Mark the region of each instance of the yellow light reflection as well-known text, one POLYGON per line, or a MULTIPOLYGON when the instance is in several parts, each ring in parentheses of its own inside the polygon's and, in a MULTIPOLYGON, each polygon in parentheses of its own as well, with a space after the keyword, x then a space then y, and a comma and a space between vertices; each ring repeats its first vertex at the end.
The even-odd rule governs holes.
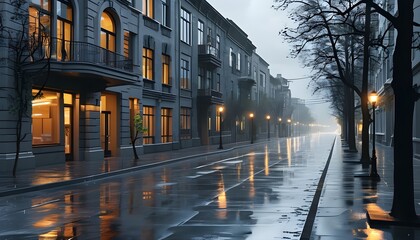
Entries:
POLYGON ((265 150, 264 166, 265 168, 265 175, 268 176, 269 174, 269 157, 268 148, 266 145, 265 150))
POLYGON ((290 168, 291 164, 291 150, 292 152, 291 139, 289 138, 287 138, 286 146, 287 152, 288 165, 290 168))
POLYGON ((255 155, 250 155, 249 172, 250 191, 249 194, 250 197, 254 197, 255 195, 254 177, 254 165, 255 155))
POLYGON ((226 219, 227 215, 227 201, 224 183, 223 173, 220 173, 220 179, 218 183, 218 207, 219 209, 217 213, 217 217, 220 219, 226 219))
MULTIPOLYGON (((280 155, 281 153, 281 148, 280 141, 278 141, 278 147, 277 145, 278 149, 278 154, 280 155)), ((280 156, 279 157, 280 160, 280 156)))
MULTIPOLYGON (((370 225, 366 222, 365 228, 353 229, 353 236, 367 236, 367 237, 363 239, 369 240, 384 239, 384 234, 383 230, 375 229, 370 227, 370 225)), ((387 215, 384 210, 374 203, 371 203, 366 205, 366 209, 369 213, 374 215, 377 214, 382 214, 380 215, 385 216, 387 215)), ((392 217, 388 215, 391 220, 392 217)), ((359 218, 360 220, 360 215, 359 218)))
POLYGON ((52 226, 57 223, 57 222, 60 217, 60 215, 58 214, 51 214, 46 216, 40 220, 34 223, 33 226, 36 228, 47 228, 52 226))
POLYGON ((237 179, 239 183, 241 180, 241 172, 242 164, 240 163, 239 162, 236 166, 237 174, 237 179))

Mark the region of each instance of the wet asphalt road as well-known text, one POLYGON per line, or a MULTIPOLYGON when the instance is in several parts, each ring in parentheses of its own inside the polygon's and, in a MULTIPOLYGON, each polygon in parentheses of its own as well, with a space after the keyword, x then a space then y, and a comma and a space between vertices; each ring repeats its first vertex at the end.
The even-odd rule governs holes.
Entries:
POLYGON ((0 239, 299 239, 320 177, 325 166, 335 135, 312 135, 293 139, 274 139, 269 142, 216 155, 186 160, 181 162, 87 183, 0 198, 0 239))

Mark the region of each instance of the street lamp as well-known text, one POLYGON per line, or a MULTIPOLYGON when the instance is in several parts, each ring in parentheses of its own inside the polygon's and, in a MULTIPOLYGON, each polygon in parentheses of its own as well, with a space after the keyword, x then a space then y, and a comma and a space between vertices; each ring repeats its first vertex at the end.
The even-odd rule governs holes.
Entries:
POLYGON ((224 110, 224 107, 222 106, 220 106, 218 110, 219 110, 219 133, 220 137, 219 142, 219 148, 217 149, 223 149, 222 138, 222 114, 224 110))
POLYGON ((378 99, 378 96, 376 92, 374 91, 372 91, 369 95, 369 101, 371 102, 372 106, 372 114, 373 116, 372 121, 373 127, 372 125, 373 131, 372 140, 373 138, 372 144, 373 146, 372 151, 371 166, 370 177, 378 180, 381 178, 380 177, 377 172, 377 161, 375 145, 375 135, 376 137, 375 128, 375 115, 376 103, 378 99))
POLYGON ((270 117, 271 119, 270 115, 268 115, 266 116, 267 122, 268 135, 267 136, 269 140, 270 138, 270 117))
POLYGON ((252 113, 251 112, 249 116, 251 120, 251 144, 253 144, 253 122, 254 114, 252 113))
POLYGON ((287 124, 288 122, 287 127, 287 137, 290 137, 291 133, 291 119, 289 119, 291 118, 287 119, 287 124))
POLYGON ((282 137, 282 131, 281 126, 282 118, 278 118, 279 125, 278 129, 278 133, 279 137, 282 137))

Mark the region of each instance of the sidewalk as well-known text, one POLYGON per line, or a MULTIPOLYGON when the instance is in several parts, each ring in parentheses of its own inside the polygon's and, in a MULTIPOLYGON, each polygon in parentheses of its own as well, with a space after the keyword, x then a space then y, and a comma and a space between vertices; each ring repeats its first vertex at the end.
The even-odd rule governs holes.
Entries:
MULTIPOLYGON (((95 161, 71 161, 60 164, 44 166, 28 170, 18 171, 15 179, 11 173, 2 173, 0 176, 0 197, 50 188, 57 187, 99 179, 116 175, 153 167, 161 165, 202 156, 207 156, 222 153, 249 146, 249 141, 243 142, 223 144, 224 149, 218 149, 219 145, 211 145, 188 148, 177 150, 139 155, 139 160, 126 159, 115 157, 106 158, 105 160, 95 161)), ((253 144, 259 144, 258 141, 253 144)), ((265 143, 264 140, 259 143, 265 143)))
MULTIPOLYGON (((378 182, 373 181, 369 178, 361 177, 355 177, 355 175, 363 173, 368 173, 370 169, 363 169, 362 165, 348 162, 355 162, 360 160, 360 153, 350 153, 344 152, 340 140, 337 140, 325 181, 313 228, 312 229, 311 239, 414 239, 420 239, 420 229, 393 226, 387 227, 371 228, 367 222, 366 213, 366 209, 374 207, 378 207, 388 212, 390 211, 392 205, 393 191, 393 148, 378 144, 377 143, 378 173, 382 179, 378 182)), ((414 176, 416 212, 420 214, 420 175, 414 176)), ((420 172, 420 162, 414 159, 414 173, 420 172)))

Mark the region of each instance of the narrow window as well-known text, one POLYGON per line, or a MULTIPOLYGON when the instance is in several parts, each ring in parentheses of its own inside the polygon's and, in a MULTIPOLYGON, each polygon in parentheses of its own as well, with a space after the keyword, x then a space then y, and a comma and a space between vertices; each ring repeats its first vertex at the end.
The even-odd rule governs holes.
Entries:
POLYGON ((161 142, 164 143, 171 142, 173 141, 172 134, 173 130, 172 123, 172 109, 166 108, 162 108, 161 111, 161 142))
POLYGON ((154 18, 154 8, 153 1, 155 0, 143 0, 143 14, 150 18, 154 18))
POLYGON ((145 133, 143 135, 143 144, 152 144, 154 143, 155 125, 155 120, 154 107, 150 106, 144 106, 143 109, 143 124, 146 129, 147 129, 145 133))
POLYGON ((185 60, 186 59, 181 59, 181 81, 180 85, 181 89, 190 89, 190 68, 189 64, 190 65, 189 61, 185 60))
POLYGON ((181 12, 180 27, 181 31, 180 36, 180 40, 187 44, 190 44, 191 42, 191 17, 190 13, 182 8, 181 7, 181 12))
POLYGON ((169 7, 168 0, 162 0, 162 25, 168 27, 170 27, 170 12, 169 7))
POLYGON ((154 51, 151 49, 147 48, 143 48, 143 78, 145 78, 149 80, 154 80, 153 72, 154 72, 153 66, 154 64, 153 59, 154 51))
POLYGON ((171 85, 170 78, 170 57, 168 55, 162 54, 162 84, 169 85, 171 85))
POLYGON ((180 112, 181 127, 181 131, 180 136, 181 134, 181 139, 190 139, 192 138, 191 129, 191 108, 189 108, 181 107, 180 112))
POLYGON ((204 23, 202 21, 198 20, 198 45, 203 45, 204 43, 204 23))

